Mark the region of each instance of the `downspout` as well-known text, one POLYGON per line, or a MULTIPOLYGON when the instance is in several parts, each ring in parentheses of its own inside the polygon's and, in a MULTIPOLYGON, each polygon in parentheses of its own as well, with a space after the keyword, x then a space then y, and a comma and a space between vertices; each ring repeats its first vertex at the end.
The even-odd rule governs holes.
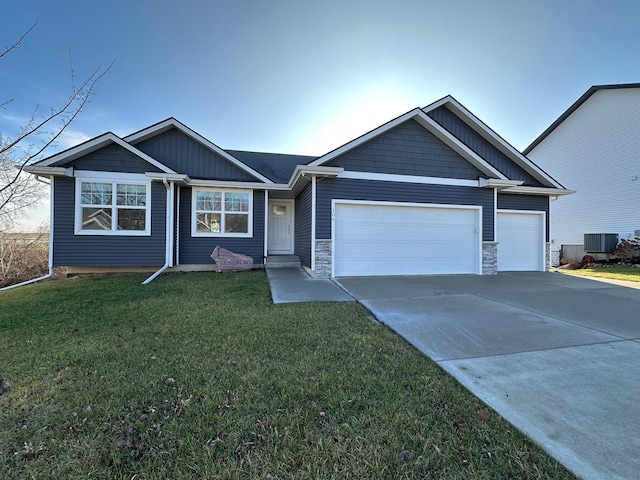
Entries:
POLYGON ((50 217, 49 240, 49 247, 48 262, 49 274, 33 279, 16 284, 0 288, 0 291, 4 291, 19 287, 51 278, 54 274, 53 263, 53 253, 54 211, 53 207, 54 203, 54 193, 53 195, 54 184, 53 179, 49 182, 45 182, 36 177, 40 182, 50 185, 50 217))
POLYGON ((269 194, 268 190, 264 190, 265 197, 264 201, 265 203, 265 207, 264 230, 264 239, 263 258, 263 262, 266 267, 266 263, 268 256, 268 243, 269 221, 269 194))
POLYGON ((316 235, 316 176, 312 175, 312 190, 311 194, 312 196, 311 203, 312 201, 311 210, 311 270, 315 277, 315 269, 316 235))
POLYGON ((168 182, 165 176, 162 181, 165 186, 167 195, 166 216, 166 233, 165 256, 165 264, 157 271, 142 283, 144 285, 148 284, 161 274, 172 265, 173 261, 172 257, 173 247, 172 249, 173 243, 172 235, 173 229, 173 206, 174 186, 173 182, 168 182))

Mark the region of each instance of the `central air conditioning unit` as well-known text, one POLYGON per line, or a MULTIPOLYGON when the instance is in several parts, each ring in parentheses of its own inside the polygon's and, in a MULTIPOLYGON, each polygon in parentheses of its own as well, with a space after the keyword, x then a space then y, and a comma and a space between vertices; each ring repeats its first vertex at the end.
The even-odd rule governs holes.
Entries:
POLYGON ((584 250, 588 253, 609 253, 618 245, 618 234, 610 233, 598 233, 594 234, 584 234, 584 250))

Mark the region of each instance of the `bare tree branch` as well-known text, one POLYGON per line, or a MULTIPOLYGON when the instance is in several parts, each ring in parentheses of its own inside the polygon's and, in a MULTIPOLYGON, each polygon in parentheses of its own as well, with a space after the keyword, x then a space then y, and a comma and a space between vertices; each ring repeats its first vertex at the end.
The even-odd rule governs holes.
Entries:
POLYGON ((38 20, 36 20, 14 44, 9 47, 5 47, 4 51, 0 52, 0 60, 14 50, 23 43, 24 40, 38 24, 38 20))
MULTIPOLYGON (((105 69, 99 66, 78 86, 70 48, 69 49, 71 92, 66 101, 61 106, 52 108, 48 115, 37 117, 39 107, 35 108, 31 116, 24 124, 16 136, 9 138, 0 138, 0 231, 7 225, 12 224, 15 217, 24 209, 37 203, 41 197, 41 187, 33 176, 24 174, 24 169, 28 164, 37 159, 58 140, 89 102, 98 81, 102 79, 112 67, 113 63, 105 69), (42 143, 37 147, 32 144, 37 138, 42 143), (26 150, 21 147, 27 142, 26 150)), ((21 45, 26 37, 36 26, 36 22, 11 46, 6 48, 0 55, 0 59, 21 45)), ((0 102, 0 108, 5 108, 12 100, 0 102)))

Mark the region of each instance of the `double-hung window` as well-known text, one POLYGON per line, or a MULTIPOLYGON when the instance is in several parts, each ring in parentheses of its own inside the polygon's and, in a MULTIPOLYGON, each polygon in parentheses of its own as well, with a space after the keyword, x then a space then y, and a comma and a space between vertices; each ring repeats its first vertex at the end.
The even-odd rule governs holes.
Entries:
POLYGON ((192 236, 207 236, 252 237, 252 191, 226 190, 209 188, 193 189, 192 208, 192 236))
POLYGON ((104 235, 150 235, 150 182, 142 180, 124 180, 111 181, 105 178, 78 178, 76 185, 76 217, 75 234, 104 235))

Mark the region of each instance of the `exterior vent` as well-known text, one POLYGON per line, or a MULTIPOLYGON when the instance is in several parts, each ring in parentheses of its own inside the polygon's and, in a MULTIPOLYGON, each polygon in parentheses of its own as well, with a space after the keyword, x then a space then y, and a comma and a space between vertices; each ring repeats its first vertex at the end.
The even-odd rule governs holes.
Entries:
POLYGON ((609 253, 618 245, 618 234, 606 233, 599 233, 595 234, 584 234, 584 250, 588 253, 609 253))

